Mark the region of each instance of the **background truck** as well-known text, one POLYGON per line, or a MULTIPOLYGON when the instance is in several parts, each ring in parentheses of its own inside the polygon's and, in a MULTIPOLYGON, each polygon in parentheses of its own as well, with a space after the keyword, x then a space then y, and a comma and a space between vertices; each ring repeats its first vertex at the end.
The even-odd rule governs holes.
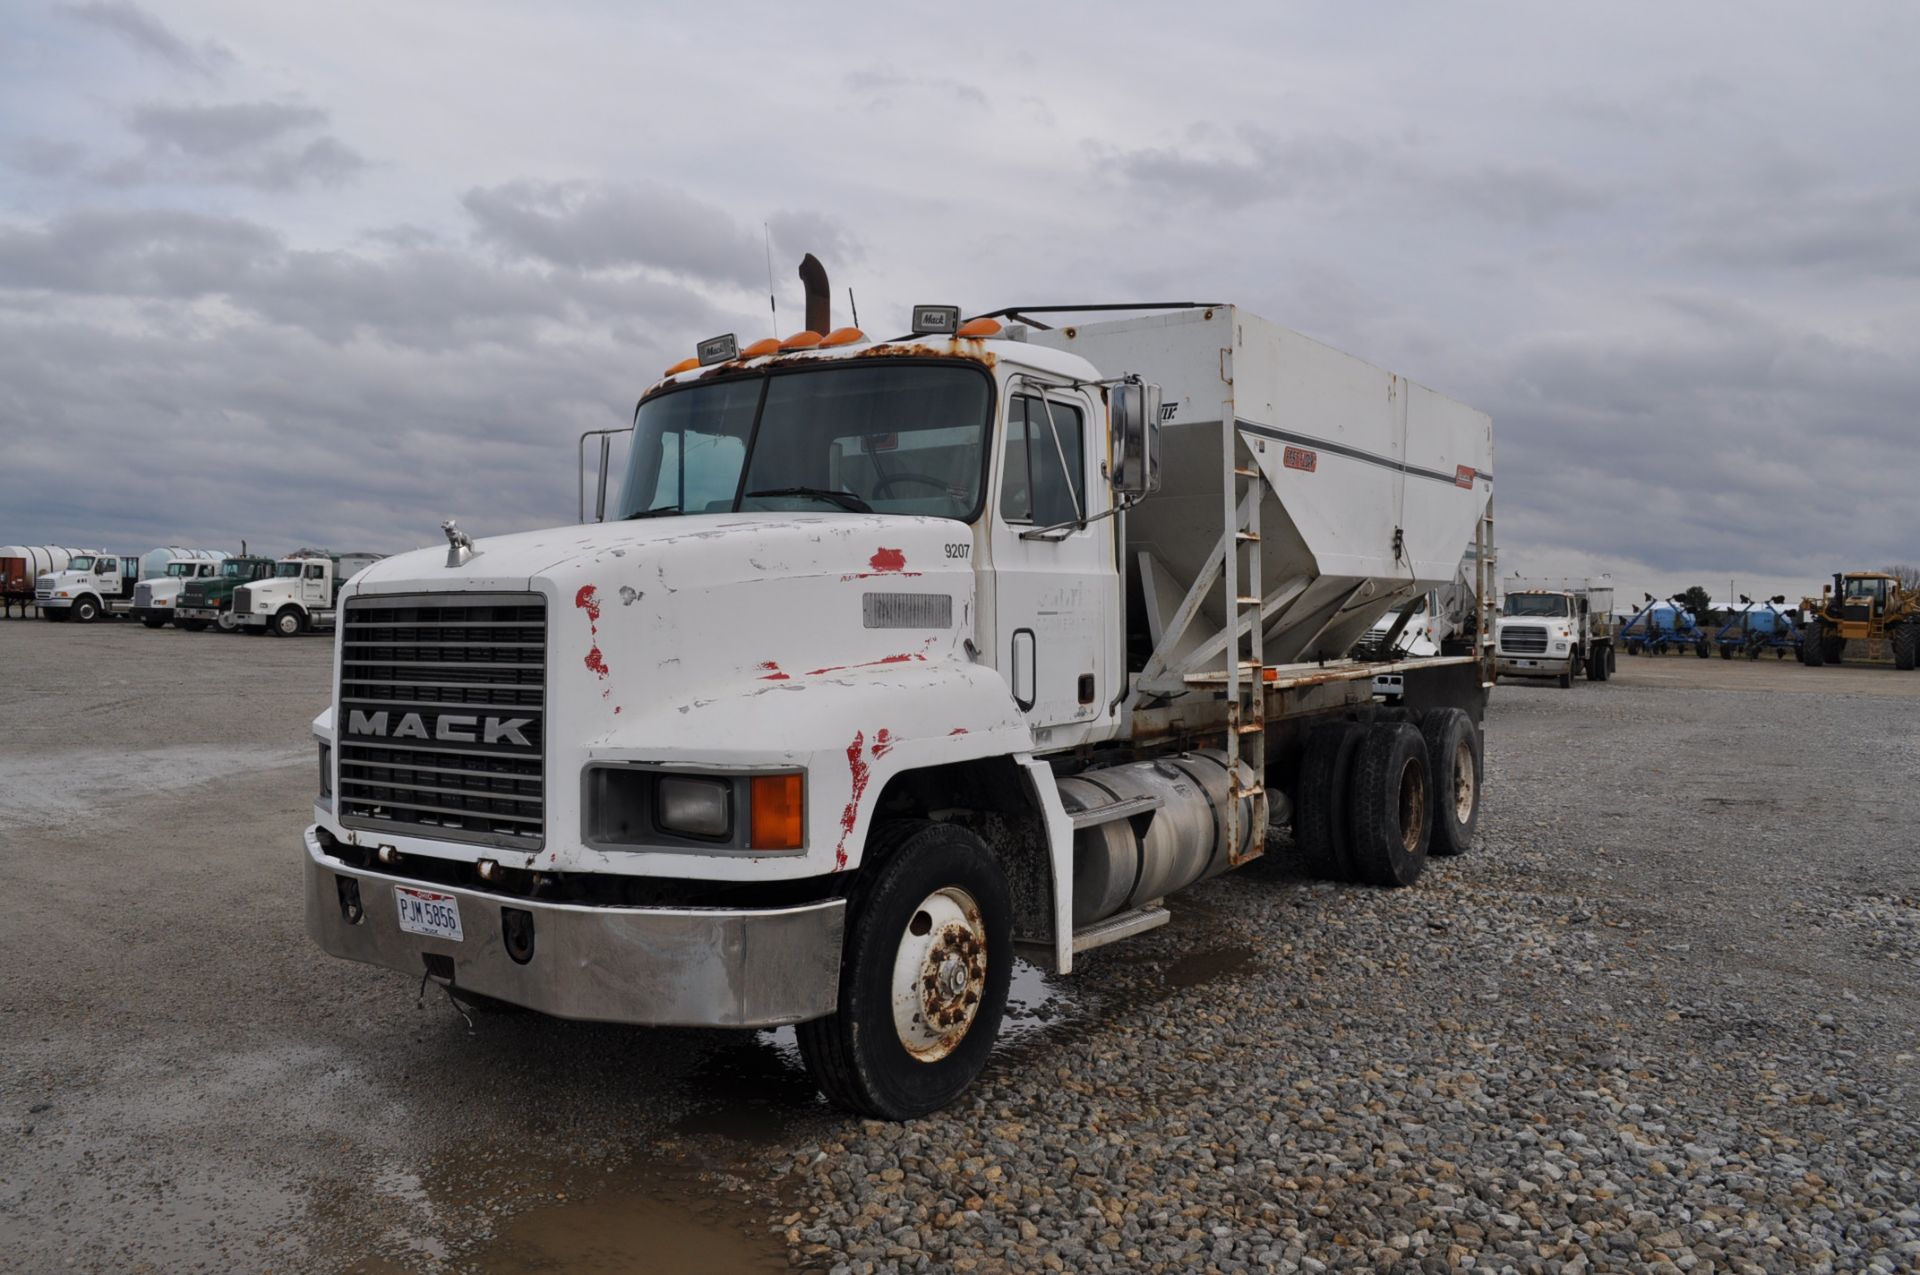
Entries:
POLYGON ((34 599, 42 617, 50 621, 74 620, 87 623, 125 611, 130 606, 139 575, 141 558, 95 551, 74 553, 64 567, 38 577, 35 584, 34 599))
POLYGON ((167 578, 168 570, 173 564, 225 557, 223 551, 163 545, 137 557, 97 552, 75 554, 63 569, 38 577, 35 586, 35 601, 44 619, 57 620, 73 619, 83 622, 134 614, 139 583, 167 578))
POLYGON ((1616 661, 1612 622, 1613 586, 1588 580, 1523 581, 1517 579, 1505 584, 1500 616, 1495 625, 1496 666, 1500 677, 1554 677, 1562 688, 1571 688, 1574 678, 1583 675, 1596 682, 1608 680, 1616 661))
POLYGON ((84 551, 56 546, 15 546, 0 546, 0 609, 10 618, 16 605, 24 612, 34 603, 36 582, 40 576, 53 574, 65 569, 75 555, 84 551))
POLYGON ((1804 598, 1801 609, 1809 618, 1801 635, 1799 659, 1810 667, 1841 663, 1847 641, 1861 643, 1855 657, 1871 663, 1889 660, 1900 670, 1913 670, 1920 650, 1920 593, 1903 588, 1897 576, 1879 572, 1836 573, 1819 598, 1804 598))
POLYGON ((362 553, 337 554, 324 550, 301 549, 277 561, 271 576, 235 587, 231 608, 236 626, 252 632, 291 636, 311 630, 332 628, 337 615, 337 599, 347 578, 379 559, 381 555, 362 553))
POLYGON ((233 609, 234 592, 240 585, 273 577, 276 563, 271 557, 241 556, 222 561, 218 574, 185 582, 176 611, 176 624, 190 631, 200 631, 214 625, 227 632, 239 627, 233 609))
POLYGON ((130 610, 131 616, 150 628, 161 628, 175 619, 177 605, 184 587, 189 581, 211 579, 229 555, 222 550, 190 550, 166 562, 159 573, 144 577, 136 584, 130 610))
POLYGON ((1488 416, 1228 305, 1114 307, 1155 313, 1080 323, 1087 308, 1024 307, 962 322, 957 308, 916 307, 911 334, 882 342, 827 322, 824 273, 810 261, 808 331, 746 346, 716 337, 645 392, 634 419, 623 490, 606 523, 478 539, 447 523, 448 545, 377 562, 342 594, 333 705, 315 721, 321 787, 304 841, 306 927, 325 952, 439 980, 457 998, 511 1002, 565 1018, 752 1028, 794 1023, 810 1075, 838 1105, 900 1119, 950 1104, 983 1067, 999 1027, 1015 953, 1062 974, 1085 952, 1165 924, 1168 895, 1260 856, 1280 829, 1323 875, 1402 887, 1474 837, 1487 669, 1471 656, 1360 662, 1345 655, 1379 617, 1452 580, 1465 543, 1490 540, 1492 433, 1488 416), (1400 674, 1402 706, 1377 706, 1373 678, 1400 674))

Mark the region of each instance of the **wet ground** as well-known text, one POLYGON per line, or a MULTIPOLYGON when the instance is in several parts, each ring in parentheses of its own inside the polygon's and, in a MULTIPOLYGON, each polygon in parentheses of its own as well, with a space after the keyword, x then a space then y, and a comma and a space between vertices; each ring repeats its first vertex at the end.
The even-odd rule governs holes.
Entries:
MULTIPOLYGON (((0 913, 0 1265, 11 1269, 588 1272, 788 1269, 788 1229, 803 1219, 797 1172, 860 1125, 826 1108, 802 1073, 790 1032, 649 1031, 509 1014, 464 1018, 436 988, 317 955, 302 934, 297 852, 314 780, 307 721, 327 703, 328 641, 0 621, 0 857, 8 876, 0 913)), ((1238 887, 1228 878, 1173 904, 1174 922, 1133 955, 1123 944, 1065 980, 1022 967, 996 1070, 1050 1074, 1053 1055, 1071 1043, 1101 1041, 1114 1017, 1151 1020, 1159 1000, 1267 973, 1243 926, 1219 924, 1238 887), (1123 994, 1102 985, 1101 969, 1129 971, 1123 994)), ((1827 700, 1920 694, 1920 673, 1669 658, 1622 659, 1612 687, 1501 687, 1492 707, 1489 748, 1499 760, 1507 702, 1520 703, 1534 743, 1556 731, 1608 730, 1660 707, 1663 686, 1802 693, 1827 700), (1605 714, 1589 716, 1591 697, 1618 691, 1605 714)))

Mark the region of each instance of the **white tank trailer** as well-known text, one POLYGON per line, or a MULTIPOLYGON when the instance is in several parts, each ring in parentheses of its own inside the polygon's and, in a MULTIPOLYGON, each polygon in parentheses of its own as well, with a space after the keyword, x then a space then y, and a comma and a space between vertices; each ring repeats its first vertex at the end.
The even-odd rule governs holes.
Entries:
POLYGON ((0 605, 9 618, 15 606, 19 606, 24 615, 34 600, 35 582, 41 576, 64 570, 75 555, 86 551, 57 546, 35 546, 9 545, 0 547, 0 605))
POLYGON ((1014 952, 1061 974, 1084 952, 1163 925, 1175 892, 1261 855, 1279 828, 1320 875, 1398 887, 1472 842, 1480 792, 1480 722, 1491 672, 1475 655, 1357 660, 1347 654, 1372 625, 1450 584, 1468 546, 1491 550, 1492 431, 1487 415, 1229 305, 1136 306, 1116 320, 1080 307, 1019 307, 966 322, 950 307, 916 307, 911 335, 880 342, 827 323, 824 274, 810 258, 808 333, 750 346, 716 337, 643 394, 635 419, 625 492, 602 524, 477 539, 447 521, 448 547, 385 558, 341 590, 334 707, 315 721, 322 787, 305 840, 307 931, 324 950, 566 1018, 747 1028, 795 1023, 808 1068, 830 1099, 866 1114, 903 1119, 953 1102, 984 1064, 1002 1014, 1014 952), (1398 705, 1375 700, 1377 677, 1398 678, 1398 705))
POLYGON ((216 562, 225 558, 225 551, 162 545, 138 557, 109 553, 74 553, 62 567, 39 576, 35 582, 35 602, 43 618, 56 621, 70 618, 83 623, 135 613, 137 588, 143 580, 165 579, 170 562, 216 562))

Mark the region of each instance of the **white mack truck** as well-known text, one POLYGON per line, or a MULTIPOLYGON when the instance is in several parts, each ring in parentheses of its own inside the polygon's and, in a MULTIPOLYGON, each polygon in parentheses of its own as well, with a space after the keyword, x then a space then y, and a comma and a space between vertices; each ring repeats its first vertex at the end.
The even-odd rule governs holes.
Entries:
POLYGON ((320 790, 303 850, 308 934, 327 953, 436 980, 466 1002, 502 1001, 571 1019, 756 1028, 795 1024, 809 1072, 833 1102, 876 1117, 904 1119, 950 1104, 981 1071, 999 1029, 1015 954, 1064 974, 1083 952, 1165 924, 1173 893, 1259 856, 1283 829, 1322 874, 1383 885, 1413 884, 1430 855, 1466 850, 1477 822, 1486 674, 1475 656, 1357 662, 1344 655, 1379 617, 1452 580, 1466 543, 1490 542, 1491 426, 1488 416, 1228 305, 1018 308, 962 323, 955 307, 917 307, 911 334, 883 341, 830 325, 816 262, 806 332, 745 347, 718 337, 644 393, 634 418, 623 490, 607 521, 476 540, 448 522, 448 547, 385 558, 343 591, 332 706, 316 719, 320 790), (1378 706, 1372 679, 1400 675, 1401 707, 1378 706), (1062 316, 1104 308, 1135 316, 1074 324, 1062 316))

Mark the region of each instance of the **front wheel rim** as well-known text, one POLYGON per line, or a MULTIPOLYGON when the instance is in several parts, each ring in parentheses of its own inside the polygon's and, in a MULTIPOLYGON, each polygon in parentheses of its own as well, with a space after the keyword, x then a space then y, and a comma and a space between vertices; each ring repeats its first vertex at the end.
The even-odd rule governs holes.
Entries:
POLYGON ((935 890, 911 913, 901 935, 891 978, 893 1021, 902 1047, 918 1061, 934 1063, 948 1056, 967 1035, 984 999, 988 962, 986 929, 981 909, 970 893, 954 885, 935 890))

